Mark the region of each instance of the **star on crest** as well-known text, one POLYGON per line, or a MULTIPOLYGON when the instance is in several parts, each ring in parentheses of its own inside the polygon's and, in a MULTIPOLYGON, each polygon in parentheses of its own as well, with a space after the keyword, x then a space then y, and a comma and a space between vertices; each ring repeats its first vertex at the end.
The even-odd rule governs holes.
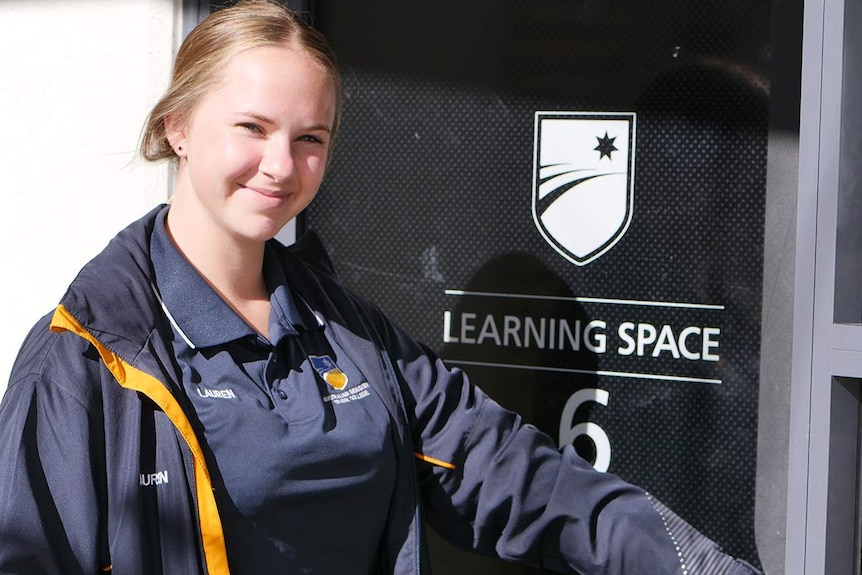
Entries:
POLYGON ((612 160, 611 153, 619 150, 613 144, 616 138, 617 137, 609 137, 606 130, 604 137, 597 137, 598 145, 593 149, 600 152, 600 156, 599 160, 607 156, 609 160, 612 160))

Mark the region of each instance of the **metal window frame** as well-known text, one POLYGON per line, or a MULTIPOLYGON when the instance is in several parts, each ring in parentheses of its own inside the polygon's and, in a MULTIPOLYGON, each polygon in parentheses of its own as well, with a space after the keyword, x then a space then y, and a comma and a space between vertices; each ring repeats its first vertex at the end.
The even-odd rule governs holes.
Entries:
POLYGON ((194 27, 196 25, 210 14, 212 10, 212 2, 209 0, 182 0, 181 13, 181 22, 182 38, 185 38, 194 27))
POLYGON ((844 253, 849 248, 837 241, 841 194, 862 194, 862 189, 847 189, 862 177, 860 162, 842 153, 842 137, 851 130, 851 119, 844 104, 859 96, 859 61, 846 57, 862 49, 860 35, 851 33, 862 14, 856 4, 842 0, 817 0, 805 3, 803 42, 802 86, 797 217, 793 361, 792 365, 786 556, 787 574, 860 573, 860 521, 858 512, 860 465, 860 383, 862 379, 862 324, 835 323, 836 306, 847 307, 842 298, 859 298, 855 290, 836 289, 836 277, 846 277, 837 263, 862 257, 862 253, 844 253))

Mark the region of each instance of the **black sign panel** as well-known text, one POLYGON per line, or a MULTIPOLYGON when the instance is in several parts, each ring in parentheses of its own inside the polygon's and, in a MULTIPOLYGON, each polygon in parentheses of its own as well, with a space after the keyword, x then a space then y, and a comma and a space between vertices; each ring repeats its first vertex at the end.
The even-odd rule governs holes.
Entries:
MULTIPOLYGON (((334 45, 344 67, 345 103, 343 128, 327 180, 307 215, 307 225, 322 235, 346 284, 377 302, 396 321, 459 367, 492 396, 563 443, 572 443, 595 465, 641 485, 735 555, 758 564, 753 527, 769 90, 770 3, 749 1, 459 2, 452 0, 416 7, 379 2, 325 2, 314 19, 334 45)), ((473 562, 436 543, 434 563, 440 573, 525 572, 524 568, 473 562)))

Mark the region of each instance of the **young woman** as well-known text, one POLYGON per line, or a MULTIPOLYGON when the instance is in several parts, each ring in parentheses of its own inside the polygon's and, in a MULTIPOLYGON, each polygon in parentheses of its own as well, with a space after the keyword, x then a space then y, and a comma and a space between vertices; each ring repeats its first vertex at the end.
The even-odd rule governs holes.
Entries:
POLYGON ((742 574, 755 571, 728 556, 643 491, 611 475, 597 473, 568 447, 559 452, 550 439, 503 409, 385 318, 376 307, 342 288, 318 240, 310 234, 288 249, 270 239, 315 197, 338 129, 340 97, 336 62, 322 37, 288 10, 268 0, 245 0, 210 17, 190 34, 179 51, 170 88, 147 122, 141 150, 146 159, 177 161, 177 189, 170 206, 160 206, 124 230, 80 272, 56 310, 36 325, 22 348, 0 411, 0 573, 314 573, 319 574, 428 573, 424 521, 460 547, 567 573, 742 574))

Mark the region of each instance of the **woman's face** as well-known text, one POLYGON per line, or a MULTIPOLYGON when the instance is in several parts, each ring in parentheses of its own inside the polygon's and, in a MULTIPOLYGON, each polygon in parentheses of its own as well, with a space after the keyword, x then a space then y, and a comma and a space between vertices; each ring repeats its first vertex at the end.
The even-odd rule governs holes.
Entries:
POLYGON ((238 241, 264 241, 270 239, 291 219, 303 210, 315 196, 324 174, 335 113, 335 88, 331 76, 305 52, 289 47, 257 47, 240 53, 232 58, 221 75, 220 81, 201 101, 185 123, 176 127, 170 117, 167 122, 168 139, 181 158, 176 191, 169 220, 182 220, 182 225, 195 227, 195 235, 206 241, 212 239, 212 234, 225 234, 238 241))

